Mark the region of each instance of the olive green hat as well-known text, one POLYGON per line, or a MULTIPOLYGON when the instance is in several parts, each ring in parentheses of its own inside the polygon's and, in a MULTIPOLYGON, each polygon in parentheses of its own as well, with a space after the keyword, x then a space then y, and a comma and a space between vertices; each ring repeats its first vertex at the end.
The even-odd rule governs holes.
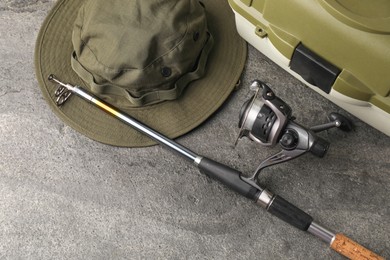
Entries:
POLYGON ((83 87, 121 110, 169 137, 175 138, 188 132, 203 122, 220 107, 232 91, 240 77, 246 58, 246 44, 238 35, 235 28, 234 17, 226 0, 209 0, 201 2, 196 0, 60 0, 55 5, 42 25, 37 41, 35 52, 35 63, 38 82, 45 98, 56 114, 68 125, 90 138, 106 144, 129 147, 139 147, 155 144, 151 140, 90 104, 77 97, 71 97, 62 107, 57 107, 55 93, 57 86, 47 79, 49 74, 54 74, 63 82, 83 87))

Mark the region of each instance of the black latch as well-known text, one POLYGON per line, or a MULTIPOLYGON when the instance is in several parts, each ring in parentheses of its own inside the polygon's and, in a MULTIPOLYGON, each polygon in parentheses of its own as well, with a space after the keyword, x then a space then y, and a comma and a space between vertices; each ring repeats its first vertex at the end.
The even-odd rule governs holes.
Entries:
POLYGON ((341 70, 335 66, 319 56, 315 53, 306 47, 302 44, 299 44, 294 51, 290 65, 290 68, 301 76, 304 80, 313 85, 316 86, 325 92, 329 93, 333 85, 341 70))

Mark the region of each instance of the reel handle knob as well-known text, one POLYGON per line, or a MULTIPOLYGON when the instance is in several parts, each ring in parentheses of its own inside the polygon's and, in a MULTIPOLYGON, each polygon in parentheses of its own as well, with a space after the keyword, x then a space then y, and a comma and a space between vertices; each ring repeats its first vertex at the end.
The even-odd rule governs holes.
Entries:
POLYGON ((352 131, 353 129, 353 124, 350 119, 338 113, 334 112, 331 112, 329 116, 329 120, 332 122, 339 122, 340 125, 338 126, 337 127, 343 131, 348 132, 352 131))

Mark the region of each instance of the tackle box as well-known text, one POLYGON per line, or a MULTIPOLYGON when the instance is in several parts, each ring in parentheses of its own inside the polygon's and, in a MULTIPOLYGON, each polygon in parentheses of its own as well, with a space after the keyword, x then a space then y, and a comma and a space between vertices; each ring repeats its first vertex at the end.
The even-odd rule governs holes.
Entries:
POLYGON ((386 134, 390 136, 390 1, 386 0, 357 1, 353 0, 228 0, 235 14, 237 29, 240 35, 249 43, 291 74, 319 93, 347 111, 386 134))

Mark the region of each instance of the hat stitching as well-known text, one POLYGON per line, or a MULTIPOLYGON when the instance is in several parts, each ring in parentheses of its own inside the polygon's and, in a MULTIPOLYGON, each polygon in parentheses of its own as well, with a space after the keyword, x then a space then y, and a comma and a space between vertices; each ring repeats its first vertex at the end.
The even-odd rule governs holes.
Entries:
MULTIPOLYGON (((88 45, 87 43, 82 40, 82 35, 84 27, 82 26, 81 25, 80 32, 80 40, 84 47, 87 48, 90 52, 95 58, 96 62, 102 66, 106 69, 111 70, 111 72, 119 73, 125 71, 142 71, 147 69, 159 61, 164 57, 176 50, 184 41, 188 36, 189 34, 188 16, 187 15, 186 22, 186 29, 184 33, 183 32, 183 36, 177 44, 169 50, 158 57, 151 62, 146 66, 140 69, 136 68, 126 68, 119 70, 110 67, 104 64, 100 61, 99 60, 96 55, 88 45)), ((192 11, 190 2, 187 3, 190 5, 190 12, 192 11)), ((85 5, 83 5, 83 13, 84 11, 85 5)), ((74 56, 77 58, 77 55, 74 56)))

